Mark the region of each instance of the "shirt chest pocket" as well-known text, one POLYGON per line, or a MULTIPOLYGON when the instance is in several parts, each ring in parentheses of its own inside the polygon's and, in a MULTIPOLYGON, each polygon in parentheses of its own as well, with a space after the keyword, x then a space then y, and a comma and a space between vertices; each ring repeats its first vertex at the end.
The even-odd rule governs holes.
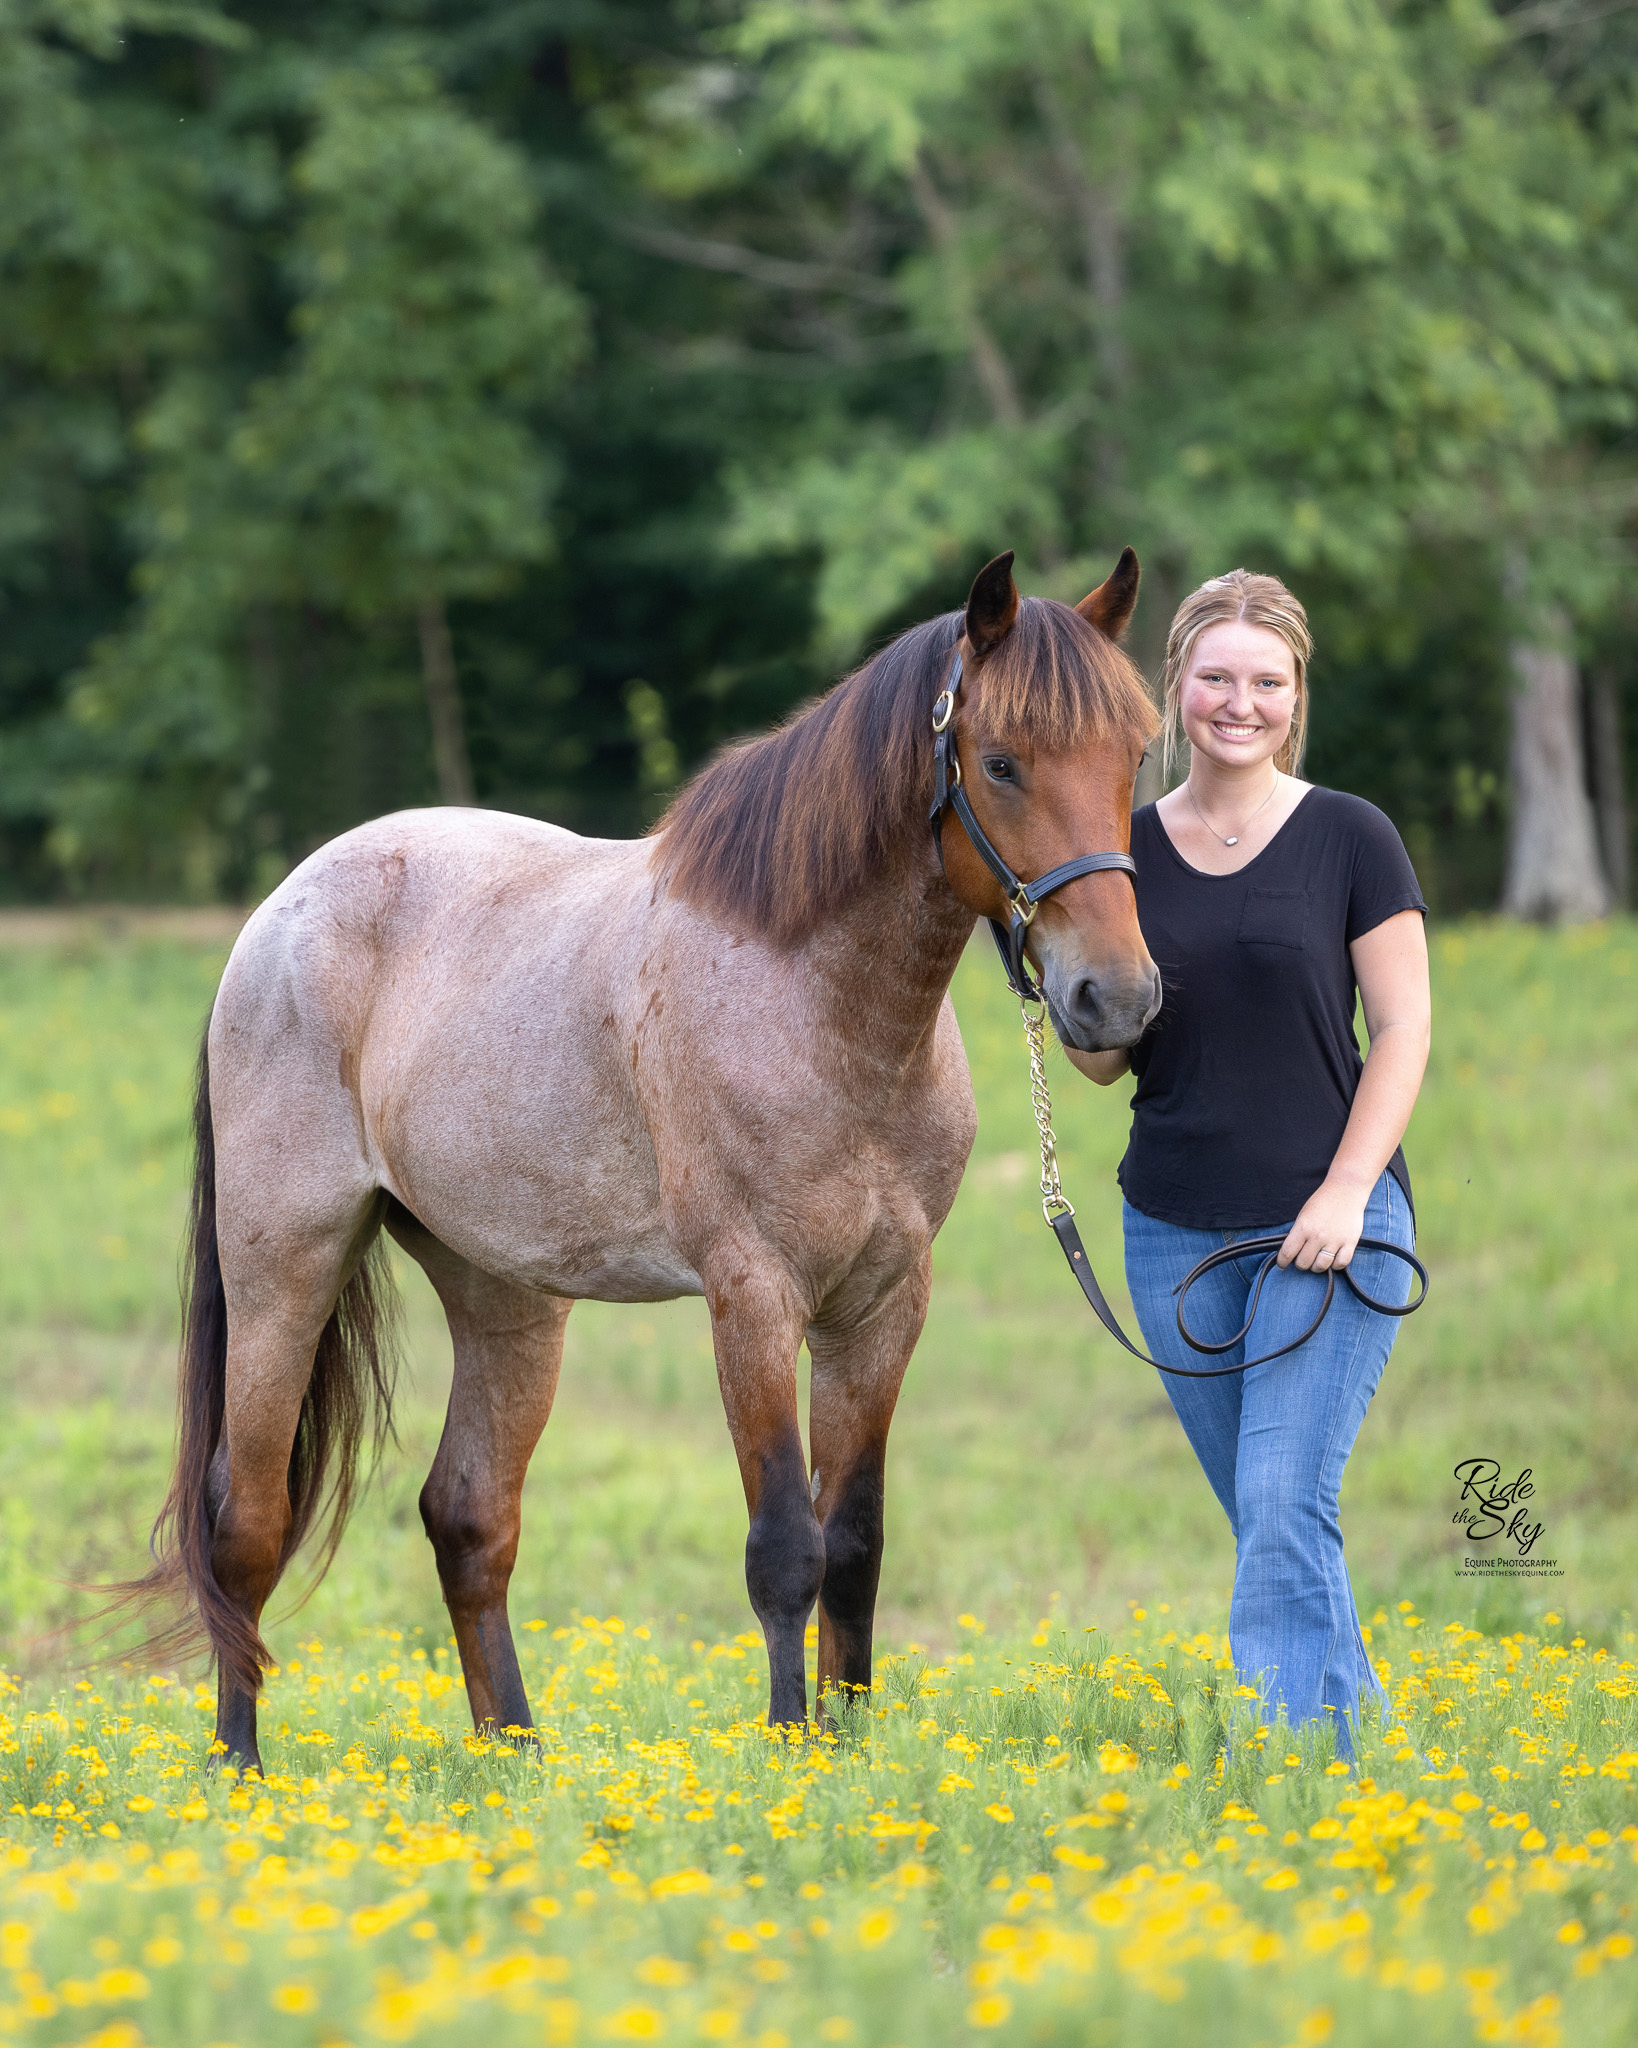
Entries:
POLYGON ((1236 937, 1240 945, 1301 950, 1305 945, 1310 904, 1309 891, 1303 890, 1250 889, 1246 896, 1236 937))

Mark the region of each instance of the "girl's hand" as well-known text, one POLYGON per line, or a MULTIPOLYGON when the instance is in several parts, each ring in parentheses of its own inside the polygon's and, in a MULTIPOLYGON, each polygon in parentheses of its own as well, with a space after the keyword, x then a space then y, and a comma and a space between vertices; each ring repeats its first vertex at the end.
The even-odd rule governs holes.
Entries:
POLYGON ((1294 1264, 1301 1270, 1321 1273, 1340 1270, 1348 1265, 1362 1233, 1369 1190, 1327 1179, 1304 1205, 1276 1258, 1281 1268, 1294 1264))

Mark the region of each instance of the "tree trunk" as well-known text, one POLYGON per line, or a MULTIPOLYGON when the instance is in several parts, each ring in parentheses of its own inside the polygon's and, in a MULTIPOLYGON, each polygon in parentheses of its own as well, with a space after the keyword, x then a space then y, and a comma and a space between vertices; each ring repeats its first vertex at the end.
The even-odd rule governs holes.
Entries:
POLYGON ((1539 614, 1539 631, 1511 642, 1508 655, 1514 678, 1511 714, 1512 823, 1503 909, 1518 918, 1549 923, 1589 921, 1608 913, 1610 894, 1600 867, 1593 811, 1585 787, 1581 726, 1580 681, 1567 618, 1556 606, 1539 614))
POLYGON ((425 689, 432 734, 435 768, 441 802, 451 805, 472 806, 475 800, 461 709, 458 683, 445 606, 441 596, 429 596, 418 606, 417 617, 425 689))
POLYGON ((938 190, 923 159, 915 159, 907 174, 911 193, 932 240, 946 264, 952 292, 952 312, 964 328, 974 368, 998 425, 1015 429, 1023 424, 1023 410, 1011 370, 977 307, 975 291, 962 261, 956 218, 938 190))
POLYGON ((1086 290, 1085 310, 1099 374, 1091 438, 1093 480, 1103 513, 1107 518, 1126 479, 1125 434, 1130 404, 1131 364, 1124 331, 1126 284, 1123 218, 1110 180, 1096 181, 1089 173, 1057 85, 1047 72, 1035 73, 1035 97, 1049 133, 1062 181, 1075 211, 1082 242, 1082 267, 1086 290))
POLYGON ((1630 902, 1631 837, 1626 799, 1624 753, 1617 673, 1608 663, 1595 670, 1591 679, 1590 727, 1592 786, 1600 849, 1614 907, 1625 908, 1630 902))
POLYGON ((1094 442, 1094 457, 1099 494, 1108 506, 1125 482, 1124 434, 1130 401, 1130 366, 1123 328, 1125 288, 1122 218, 1108 192, 1084 186, 1083 216, 1095 343, 1104 391, 1094 442))

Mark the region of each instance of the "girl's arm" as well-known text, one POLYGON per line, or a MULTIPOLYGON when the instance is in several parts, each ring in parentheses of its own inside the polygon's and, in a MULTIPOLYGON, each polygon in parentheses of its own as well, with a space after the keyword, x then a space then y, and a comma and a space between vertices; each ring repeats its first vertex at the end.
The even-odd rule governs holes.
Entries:
POLYGON ((1281 1266, 1340 1270, 1348 1265, 1363 1229, 1364 1211, 1371 1193, 1404 1135, 1421 1085, 1430 1046, 1431 1004, 1424 918, 1418 910, 1395 914, 1349 947, 1371 1044, 1343 1137, 1324 1182, 1303 1207, 1277 1258, 1281 1266))

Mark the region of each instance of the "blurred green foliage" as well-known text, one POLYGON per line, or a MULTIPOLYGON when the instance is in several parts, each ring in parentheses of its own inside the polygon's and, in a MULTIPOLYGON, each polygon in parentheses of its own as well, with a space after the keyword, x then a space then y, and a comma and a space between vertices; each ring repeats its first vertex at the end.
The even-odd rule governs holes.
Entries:
POLYGON ((1505 563, 1575 618, 1585 658, 1620 673, 1630 720, 1638 695, 1629 568, 1638 481, 1638 24, 1631 13, 1542 0, 894 0, 331 0, 205 6, 0 0, 0 892, 198 897, 255 894, 336 829, 452 787, 428 712, 449 648, 477 798, 591 830, 634 831, 712 745, 771 719, 901 623, 957 601, 986 554, 1013 545, 1027 588, 1076 598, 1130 539, 1147 569, 1134 645, 1153 673, 1172 605, 1198 578, 1241 562, 1286 573, 1309 602, 1320 642, 1310 772, 1385 805, 1443 905, 1490 900, 1506 821, 1505 563))

